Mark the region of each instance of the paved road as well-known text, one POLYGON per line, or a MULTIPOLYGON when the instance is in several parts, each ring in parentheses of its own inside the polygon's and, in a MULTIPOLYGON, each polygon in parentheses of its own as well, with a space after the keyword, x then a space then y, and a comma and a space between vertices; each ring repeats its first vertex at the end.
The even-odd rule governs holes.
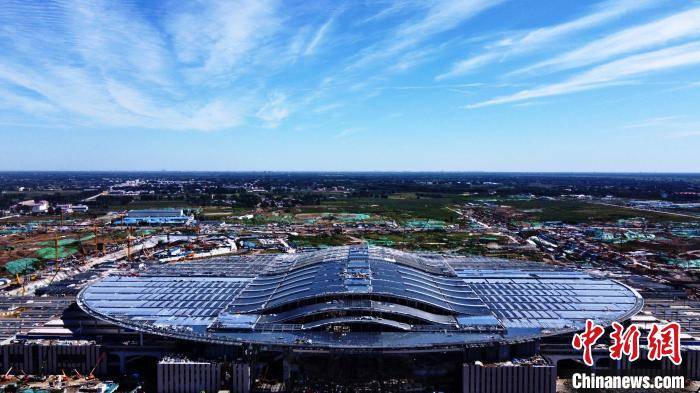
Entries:
POLYGON ((475 223, 481 226, 485 229, 490 229, 492 228, 488 225, 479 221, 474 218, 470 216, 468 216, 460 209, 453 208, 448 206, 447 209, 452 211, 463 217, 464 217, 468 218, 471 222, 475 223))

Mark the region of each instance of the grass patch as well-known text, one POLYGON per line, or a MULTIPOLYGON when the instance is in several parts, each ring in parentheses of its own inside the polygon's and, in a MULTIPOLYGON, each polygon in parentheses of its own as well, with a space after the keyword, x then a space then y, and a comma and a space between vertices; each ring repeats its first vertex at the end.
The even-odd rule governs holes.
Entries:
POLYGON ((289 242, 297 247, 318 247, 320 248, 345 245, 351 243, 351 239, 347 236, 338 234, 331 235, 323 234, 324 235, 310 236, 289 236, 289 242))
POLYGON ((431 231, 423 231, 419 232, 394 233, 386 234, 369 233, 361 235, 368 243, 383 246, 387 246, 399 249, 412 250, 436 251, 451 250, 462 250, 469 253, 475 253, 483 250, 486 244, 492 242, 502 242, 502 239, 484 239, 479 235, 475 235, 459 232, 431 231))
POLYGON ((416 199, 418 198, 416 194, 414 193, 395 193, 388 196, 389 199, 396 199, 401 200, 412 199, 416 199))
POLYGON ((538 200, 515 200, 499 201, 502 205, 514 207, 525 215, 525 220, 540 221, 560 221, 573 224, 592 222, 612 222, 622 219, 627 219, 640 217, 646 219, 650 222, 679 221, 688 221, 688 218, 681 217, 658 212, 645 212, 621 207, 597 204, 583 201, 560 201, 538 200))
POLYGON ((351 212, 382 216, 386 219, 394 220, 401 224, 414 219, 432 219, 452 223, 458 219, 457 214, 446 208, 452 204, 462 200, 458 197, 432 198, 426 198, 409 199, 371 198, 353 198, 323 201, 321 205, 311 206, 304 206, 297 209, 297 213, 312 213, 333 212, 344 213, 351 212))

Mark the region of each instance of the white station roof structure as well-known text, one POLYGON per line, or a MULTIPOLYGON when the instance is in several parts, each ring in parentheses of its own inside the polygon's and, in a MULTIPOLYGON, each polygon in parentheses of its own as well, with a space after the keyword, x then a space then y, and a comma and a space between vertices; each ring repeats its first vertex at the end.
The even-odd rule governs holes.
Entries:
POLYGON ((188 340, 239 345, 254 344, 266 346, 317 348, 346 350, 393 349, 415 350, 456 348, 525 342, 544 336, 560 334, 582 329, 587 318, 605 325, 630 318, 642 308, 643 300, 633 289, 612 280, 593 277, 581 271, 564 269, 541 263, 493 258, 414 254, 381 247, 362 245, 337 247, 308 253, 227 257, 151 266, 137 276, 117 275, 107 277, 85 288, 77 297, 80 307, 93 316, 133 330, 188 340))

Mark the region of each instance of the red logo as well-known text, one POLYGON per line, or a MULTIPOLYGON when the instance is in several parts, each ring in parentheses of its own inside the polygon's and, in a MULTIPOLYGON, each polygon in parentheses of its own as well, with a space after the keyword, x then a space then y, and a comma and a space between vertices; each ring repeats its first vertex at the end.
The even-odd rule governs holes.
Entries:
POLYGON ((611 340, 611 344, 609 348, 610 358, 616 360, 620 360, 623 354, 628 355, 629 361, 633 362, 639 358, 639 339, 641 334, 637 325, 632 325, 625 330, 623 326, 617 322, 613 322, 612 326, 614 330, 610 336, 611 340))
MULTIPOLYGON (((680 325, 675 322, 665 324, 653 324, 647 338, 649 350, 646 357, 651 361, 661 360, 667 356, 675 365, 679 365, 682 360, 680 348, 680 325)), ((612 322, 613 331, 610 335, 609 355, 611 359, 620 360, 625 354, 631 362, 638 360, 640 353, 639 349, 641 333, 637 325, 630 325, 626 330, 619 322, 612 322)), ((605 331, 603 326, 595 324, 592 320, 587 320, 584 331, 573 336, 572 345, 576 350, 583 350, 583 360, 586 365, 593 366, 592 348, 601 337, 605 331)))
POLYGON ((583 360, 586 365, 593 366, 592 347, 603 334, 605 329, 601 326, 597 325, 591 320, 586 320, 586 325, 585 329, 582 333, 574 335, 572 342, 573 347, 579 350, 583 349, 583 360))
POLYGON ((682 362, 680 350, 680 325, 675 322, 663 325, 661 324, 653 324, 650 332, 648 336, 648 343, 649 349, 648 360, 661 360, 662 358, 667 357, 676 365, 678 365, 682 362))

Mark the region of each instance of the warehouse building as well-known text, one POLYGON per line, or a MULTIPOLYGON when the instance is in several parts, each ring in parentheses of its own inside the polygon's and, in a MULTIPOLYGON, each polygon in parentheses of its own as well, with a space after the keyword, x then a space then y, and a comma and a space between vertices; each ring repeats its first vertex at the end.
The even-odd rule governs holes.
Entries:
POLYGON ((130 210, 124 218, 115 222, 115 224, 132 225, 187 225, 194 222, 194 218, 190 215, 186 215, 183 209, 176 209, 168 208, 166 209, 130 210))

